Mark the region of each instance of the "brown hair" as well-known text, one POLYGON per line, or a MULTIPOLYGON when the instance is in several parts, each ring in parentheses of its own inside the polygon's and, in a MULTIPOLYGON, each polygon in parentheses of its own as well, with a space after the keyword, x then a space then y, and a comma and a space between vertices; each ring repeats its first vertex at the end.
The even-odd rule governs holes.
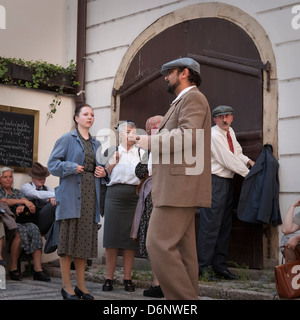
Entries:
POLYGON ((75 112, 73 117, 74 123, 75 121, 75 125, 77 128, 77 123, 75 119, 76 116, 79 116, 80 112, 81 112, 82 108, 87 107, 91 107, 89 108, 94 109, 90 106, 92 105, 86 104, 82 104, 76 107, 75 112))

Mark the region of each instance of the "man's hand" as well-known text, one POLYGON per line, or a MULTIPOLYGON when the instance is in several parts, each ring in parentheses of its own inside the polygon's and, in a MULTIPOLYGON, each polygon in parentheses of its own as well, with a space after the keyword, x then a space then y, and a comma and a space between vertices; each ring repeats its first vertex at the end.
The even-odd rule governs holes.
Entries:
POLYGON ((248 164, 248 166, 252 167, 256 164, 255 163, 253 160, 249 160, 247 164, 248 164))
POLYGON ((56 205, 56 201, 54 196, 53 198, 50 198, 46 200, 52 204, 52 206, 54 206, 56 205))
POLYGON ((147 135, 140 135, 142 136, 137 136, 136 139, 136 147, 141 148, 145 150, 148 150, 149 142, 149 136, 147 135))

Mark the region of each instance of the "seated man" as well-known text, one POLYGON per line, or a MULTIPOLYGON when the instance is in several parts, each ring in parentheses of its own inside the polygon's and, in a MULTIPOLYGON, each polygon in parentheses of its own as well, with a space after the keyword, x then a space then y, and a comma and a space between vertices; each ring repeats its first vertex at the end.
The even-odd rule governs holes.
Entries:
POLYGON ((42 235, 46 234, 49 229, 55 220, 55 216, 56 204, 54 191, 50 188, 45 185, 46 179, 50 174, 47 168, 43 166, 38 162, 34 162, 31 169, 29 169, 28 174, 32 178, 32 182, 24 184, 21 188, 21 191, 27 199, 31 201, 35 204, 36 208, 36 213, 38 217, 37 224, 39 228, 42 235))

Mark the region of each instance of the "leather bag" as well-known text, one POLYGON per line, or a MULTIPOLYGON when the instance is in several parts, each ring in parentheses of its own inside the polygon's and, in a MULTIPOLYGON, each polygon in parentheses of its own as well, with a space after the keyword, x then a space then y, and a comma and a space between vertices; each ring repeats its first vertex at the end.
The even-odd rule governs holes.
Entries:
POLYGON ((288 254, 288 250, 292 250, 285 247, 282 260, 282 264, 275 267, 275 279, 276 289, 278 293, 279 297, 291 299, 292 298, 300 297, 300 258, 296 249, 295 251, 295 255, 297 258, 290 261, 289 262, 287 258, 288 254), (284 259, 284 264, 283 262, 284 259))

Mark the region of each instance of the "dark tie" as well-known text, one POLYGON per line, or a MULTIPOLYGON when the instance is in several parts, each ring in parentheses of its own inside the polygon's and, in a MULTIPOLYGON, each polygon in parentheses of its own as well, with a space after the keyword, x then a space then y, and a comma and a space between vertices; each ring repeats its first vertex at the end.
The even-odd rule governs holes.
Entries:
POLYGON ((234 152, 234 151, 232 139, 230 135, 229 129, 227 132, 227 139, 229 146, 230 149, 233 154, 234 152))

